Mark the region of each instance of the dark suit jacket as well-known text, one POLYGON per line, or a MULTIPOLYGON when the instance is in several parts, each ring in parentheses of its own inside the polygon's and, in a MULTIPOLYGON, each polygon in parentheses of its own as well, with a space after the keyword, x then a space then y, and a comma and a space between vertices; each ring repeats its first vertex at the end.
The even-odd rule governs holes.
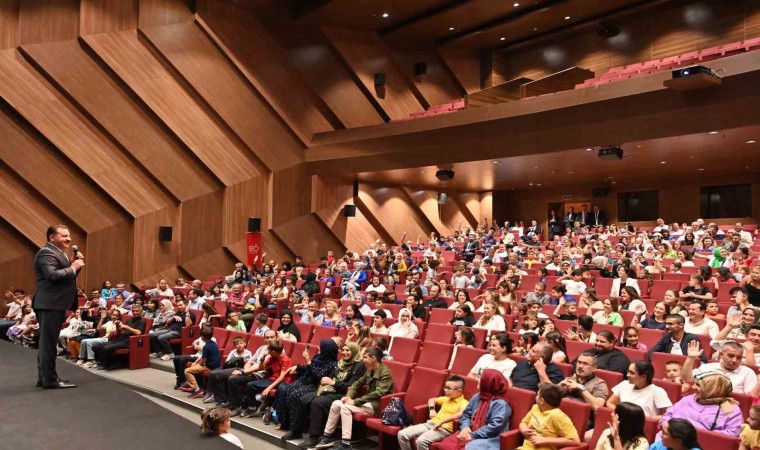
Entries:
POLYGON ((569 227, 571 228, 574 226, 574 222, 578 220, 578 213, 569 214, 571 213, 569 213, 564 216, 563 223, 565 227, 569 227))
POLYGON ((528 227, 527 232, 526 230, 526 235, 533 235, 531 234, 541 235, 542 230, 540 225, 535 227, 528 227))
POLYGON ((79 273, 71 268, 71 264, 64 254, 56 247, 48 243, 37 252, 34 262, 35 266, 36 290, 32 299, 32 306, 36 309, 45 309, 60 310, 75 309, 77 305, 77 292, 76 279, 79 273))
POLYGON ((590 217, 589 221, 591 225, 605 225, 606 223, 606 214, 602 211, 600 210, 598 214, 598 218, 595 217, 595 213, 593 211, 590 213, 590 217))
MULTIPOLYGON (((670 334, 666 333, 661 340, 656 343, 648 352, 650 360, 653 352, 671 353, 673 342, 670 334)), ((688 346, 690 342, 695 341, 700 342, 699 338, 696 335, 688 333, 684 333, 684 337, 680 342, 680 344, 683 355, 687 355, 688 346)), ((701 363, 707 363, 707 359, 704 353, 700 356, 701 363)))

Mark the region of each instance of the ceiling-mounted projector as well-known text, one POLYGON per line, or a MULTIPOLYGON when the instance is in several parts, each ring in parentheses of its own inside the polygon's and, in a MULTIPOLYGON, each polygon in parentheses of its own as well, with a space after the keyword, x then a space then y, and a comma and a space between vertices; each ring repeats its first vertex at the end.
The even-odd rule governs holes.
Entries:
POLYGON ((436 173, 436 177, 441 181, 451 181, 454 177, 455 173, 453 170, 449 169, 439 169, 436 173))
POLYGON ((598 158, 605 160, 623 160, 623 149, 618 146, 607 146, 601 148, 598 153, 598 158))

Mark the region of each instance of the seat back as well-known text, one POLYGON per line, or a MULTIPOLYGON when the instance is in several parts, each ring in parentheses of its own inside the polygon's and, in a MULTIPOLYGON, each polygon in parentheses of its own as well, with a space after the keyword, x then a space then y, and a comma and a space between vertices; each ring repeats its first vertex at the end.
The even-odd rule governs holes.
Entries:
POLYGON ((589 417, 591 410, 591 406, 587 403, 574 400, 568 398, 564 398, 561 403, 560 408, 570 419, 575 427, 579 437, 582 440, 588 424, 589 417))
POLYGON ((449 373, 444 371, 440 371, 418 366, 414 369, 407 389, 404 401, 406 408, 410 413, 414 407, 427 403, 428 399, 442 395, 443 386, 449 373))
POLYGON ((259 336, 254 334, 250 334, 247 345, 247 349, 254 353, 263 345, 265 345, 266 342, 263 336, 259 336))
POLYGON ((510 388, 507 395, 509 405, 512 410, 512 414, 510 418, 509 430, 515 430, 519 429, 519 424, 528 413, 535 403, 536 401, 536 393, 529 390, 518 388, 510 388))
POLYGON ((611 278, 606 278, 598 277, 595 279, 595 283, 594 287, 596 291, 599 298, 606 298, 610 294, 614 280, 611 278))
POLYGON ((735 450, 739 449, 739 440, 736 436, 724 434, 724 433, 697 428, 697 438, 701 448, 706 449, 735 450))
POLYGON ((681 285, 681 281, 675 280, 663 279, 665 280, 654 280, 650 294, 650 298, 658 300, 662 300, 664 296, 665 291, 672 289, 676 290, 676 291, 680 290, 681 285))
POLYGON ((306 365, 306 360, 303 355, 304 350, 308 347, 310 358, 312 358, 319 353, 319 347, 317 346, 305 343, 298 342, 294 344, 293 349, 291 356, 292 364, 295 365, 306 365))
POLYGON ((406 391, 408 385, 411 377, 413 365, 395 361, 382 361, 390 370, 393 376, 393 378, 396 392, 402 392, 406 391))
POLYGON ((434 342, 448 344, 452 343, 454 338, 454 332, 456 331, 456 327, 452 325, 439 323, 430 323, 427 325, 424 342, 434 342))
POLYGON ((309 342, 313 345, 318 346, 322 339, 329 339, 338 335, 338 329, 334 327, 318 326, 314 328, 314 333, 311 338, 309 342))
POLYGON ((594 370, 594 375, 601 379, 606 383, 609 390, 610 390, 624 380, 624 376, 620 373, 606 370, 599 369, 594 370))
MULTIPOLYGON (((608 425, 611 421, 612 414, 614 410, 605 406, 597 409, 595 413, 593 433, 589 442, 589 448, 595 448, 603 431, 607 429, 608 425)), ((611 388, 613 386, 607 386, 611 388)))
POLYGON ((249 336, 244 332, 234 331, 230 333, 226 343, 224 347, 220 347, 222 350, 222 357, 225 358, 235 349, 234 340, 239 337, 243 339, 247 346, 249 336))
POLYGON ((623 347, 617 347, 620 351, 628 357, 631 362, 639 360, 648 360, 648 355, 646 351, 623 347))
POLYGON ((660 387, 664 389, 668 396, 671 402, 674 404, 681 399, 682 395, 681 387, 682 387, 680 383, 675 382, 659 378, 653 378, 653 384, 660 387))
POLYGON ((419 367, 423 367, 438 370, 448 370, 448 366, 450 361, 454 346, 450 344, 435 342, 424 342, 417 362, 419 367))
MULTIPOLYGON (((666 377, 665 368, 666 363, 670 361, 676 361, 683 364, 687 357, 683 355, 668 354, 670 353, 653 352, 652 355, 651 362, 655 370, 655 378, 662 379, 666 377)), ((695 359, 693 368, 699 367, 700 361, 699 359, 695 359)))
POLYGON ((215 327, 214 329, 213 336, 216 340, 216 342, 219 348, 225 348, 228 338, 230 331, 223 328, 215 327))
POLYGON ((430 310, 429 324, 447 324, 453 319, 455 312, 454 310, 445 309, 441 308, 434 308, 430 310))
POLYGON ((644 328, 638 328, 639 337, 639 341, 651 349, 656 343, 660 341, 665 334, 665 332, 661 330, 652 329, 644 328))
POLYGON ((457 374, 461 376, 467 376, 475 365, 475 364, 481 356, 487 353, 487 351, 479 348, 458 346, 457 350, 451 370, 451 374, 457 374))
POLYGON ((749 417, 749 411, 753 404, 753 398, 751 394, 742 393, 738 393, 734 392, 731 396, 739 402, 739 406, 742 412, 744 418, 749 417))
POLYGON ((485 348, 489 330, 481 328, 474 328, 473 326, 472 330, 475 337, 475 347, 481 349, 485 348))
POLYGON ((314 333, 315 324, 294 323, 298 329, 300 334, 300 338, 299 342, 306 343, 310 342, 313 331, 314 333))
POLYGON ((391 355, 397 361, 407 363, 416 363, 421 345, 421 341, 417 339, 414 339, 399 337, 392 338, 389 350, 391 355))
POLYGON ((283 346, 283 353, 290 357, 293 353, 296 342, 288 340, 280 340, 280 341, 283 346))
POLYGON ((567 355, 569 361, 574 361, 583 351, 595 348, 595 345, 590 343, 578 341, 571 340, 567 340, 566 343, 567 355))

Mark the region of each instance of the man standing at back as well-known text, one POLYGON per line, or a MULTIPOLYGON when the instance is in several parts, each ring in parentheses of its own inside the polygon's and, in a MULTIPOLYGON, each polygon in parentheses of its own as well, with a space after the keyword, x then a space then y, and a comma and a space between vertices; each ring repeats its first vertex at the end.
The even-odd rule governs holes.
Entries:
POLYGON ((68 227, 61 225, 51 225, 46 232, 47 242, 37 253, 34 260, 35 268, 36 291, 31 300, 39 325, 38 370, 37 386, 49 389, 73 388, 77 386, 60 380, 56 372, 56 347, 58 338, 67 309, 76 309, 77 297, 76 279, 81 268, 85 265, 81 253, 75 254, 72 262, 64 251, 71 246, 71 239, 68 227))

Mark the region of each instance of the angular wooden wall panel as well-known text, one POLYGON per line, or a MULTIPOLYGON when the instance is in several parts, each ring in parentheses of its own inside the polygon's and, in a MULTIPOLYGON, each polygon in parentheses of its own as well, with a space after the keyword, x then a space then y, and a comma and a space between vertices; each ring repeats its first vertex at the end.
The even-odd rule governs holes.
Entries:
POLYGON ((454 99, 463 97, 466 92, 456 79, 438 54, 434 49, 398 47, 392 47, 393 55, 398 61, 404 75, 412 81, 429 105, 436 105, 446 103, 454 99), (425 62, 427 70, 426 74, 415 77, 415 65, 420 62, 425 62))
POLYGON ((150 178, 115 146, 95 130, 82 115, 76 112, 55 95, 21 60, 20 54, 13 50, 0 51, 0 96, 6 101, 73 162, 135 217, 170 205, 172 201, 150 178))
POLYGON ((324 31, 331 43, 355 74, 371 98, 385 113, 390 119, 400 119, 408 116, 413 113, 424 111, 426 105, 422 105, 415 93, 416 88, 403 73, 382 40, 376 33, 369 31, 341 29, 325 29, 324 31), (385 73, 385 94, 379 97, 375 85, 375 73, 385 73))
MULTIPOLYGON (((133 264, 135 251, 140 247, 135 246, 135 241, 139 239, 140 235, 134 234, 132 222, 124 222, 111 227, 88 234, 86 247, 83 251, 86 263, 86 280, 80 275, 78 284, 82 287, 99 288, 104 280, 131 282, 135 280, 133 264)), ((171 207, 167 209, 175 209, 171 207)))
POLYGON ((93 182, 54 149, 32 136, 10 116, 18 117, 18 114, 5 104, 0 109, 0 134, 2 141, 0 148, 0 159, 11 169, 30 184, 51 203, 56 205, 62 210, 86 232, 92 232, 129 220, 128 214, 116 204, 93 182))
POLYGON ((480 209, 481 214, 478 218, 480 223, 483 223, 486 218, 488 222, 492 222, 494 218, 494 206, 493 201, 494 201, 492 192, 481 192, 480 209))
POLYGON ((334 236, 325 225, 312 214, 308 214, 297 218, 287 223, 274 227, 271 231, 295 253, 301 256, 308 261, 319 261, 320 257, 326 255, 327 251, 331 250, 337 255, 342 255, 346 250, 345 245, 334 236))
POLYGON ((412 203, 400 187, 392 186, 379 186, 364 184, 360 184, 357 202, 361 202, 362 208, 368 215, 369 220, 382 226, 395 243, 400 244, 402 235, 406 232, 406 239, 415 241, 417 236, 421 236, 422 240, 426 240, 434 228, 412 203))
POLYGON ((29 44, 61 40, 74 39, 79 35, 79 0, 23 0, 20 4, 19 23, 21 44, 29 44))
POLYGON ((313 208, 318 217, 347 248, 354 251, 361 252, 377 239, 387 243, 391 241, 390 236, 382 229, 377 231, 357 207, 356 217, 345 217, 343 211, 345 204, 354 204, 353 191, 353 182, 347 179, 318 177, 314 176, 313 208))
POLYGON ((189 0, 140 0, 139 11, 139 27, 147 27, 177 23, 188 22, 193 20, 193 12, 190 6, 192 2, 189 0))
MULTIPOLYGON (((303 161, 303 145, 260 96, 251 90, 207 37, 194 24, 188 23, 149 28, 141 30, 148 39, 162 55, 219 115, 270 170, 277 170, 303 161)), ((261 60, 257 62, 262 66, 267 66, 261 60)), ((291 101, 297 102, 295 97, 291 101)))
MULTIPOLYGON (((8 224, 5 220, 0 219, 0 242, 3 242, 4 249, 0 258, 0 284, 4 290, 13 287, 23 289, 28 293, 32 294, 34 287, 33 259, 37 248, 29 240, 18 234, 12 225, 8 224)), ((6 311, 4 303, 0 308, 0 315, 4 316, 6 311)))
POLYGON ((138 24, 140 0, 80 0, 80 35, 96 34, 100 33, 136 29, 138 24))
POLYGON ((451 192, 448 197, 459 203, 461 213, 467 218, 467 223, 472 227, 476 227, 479 222, 480 212, 480 204, 481 194, 477 193, 463 192, 451 192))
POLYGON ((209 275, 223 273, 225 274, 232 273, 236 262, 234 257, 224 248, 219 248, 210 252, 187 261, 185 261, 180 265, 180 269, 195 278, 205 280, 209 275))
POLYGON ((218 191, 181 203, 181 258, 183 262, 219 248, 223 246, 223 192, 218 191))
POLYGON ((20 14, 20 0, 0 0, 0 49, 6 49, 15 48, 20 44, 19 12, 20 14))
POLYGON ((272 223, 271 228, 291 221, 299 217, 311 214, 311 195, 312 183, 311 176, 303 165, 299 165, 272 174, 272 223))
POLYGON ((139 105, 104 71, 90 58, 77 41, 60 41, 52 43, 23 46, 22 50, 74 101, 84 109, 117 140, 161 183, 180 201, 200 196, 219 188, 221 184, 176 138, 172 136, 139 105))
POLYGON ((433 227, 438 234, 448 235, 452 232, 443 221, 439 211, 438 198, 437 192, 429 190, 423 190, 405 187, 400 188, 416 208, 419 215, 423 216, 428 223, 433 227))
POLYGON ((476 50, 458 48, 451 46, 445 46, 436 48, 439 54, 448 66, 457 79, 460 85, 465 89, 468 94, 481 90, 481 63, 479 54, 476 50))
POLYGON ((133 91, 196 155, 226 186, 238 183, 263 173, 263 169, 249 150, 231 140, 220 125, 194 100, 139 40, 135 30, 86 36, 82 38, 86 43, 133 91))
POLYGON ((315 94, 291 63, 282 49, 268 32, 249 10, 214 1, 202 1, 198 13, 198 23, 225 52, 247 78, 304 142, 308 143, 315 133, 333 130, 340 123, 324 102, 315 94))
POLYGON ((136 218, 134 222, 134 280, 141 280, 174 267, 180 262, 180 242, 182 242, 183 230, 180 226, 179 208, 168 208, 136 218), (159 226, 173 226, 173 240, 169 242, 160 242, 158 238, 159 226))
POLYGON ((258 217, 262 219, 262 230, 268 229, 270 221, 269 182, 269 177, 262 176, 227 188, 224 192, 224 236, 223 240, 226 245, 237 242, 245 237, 247 230, 247 222, 249 217, 258 217))

